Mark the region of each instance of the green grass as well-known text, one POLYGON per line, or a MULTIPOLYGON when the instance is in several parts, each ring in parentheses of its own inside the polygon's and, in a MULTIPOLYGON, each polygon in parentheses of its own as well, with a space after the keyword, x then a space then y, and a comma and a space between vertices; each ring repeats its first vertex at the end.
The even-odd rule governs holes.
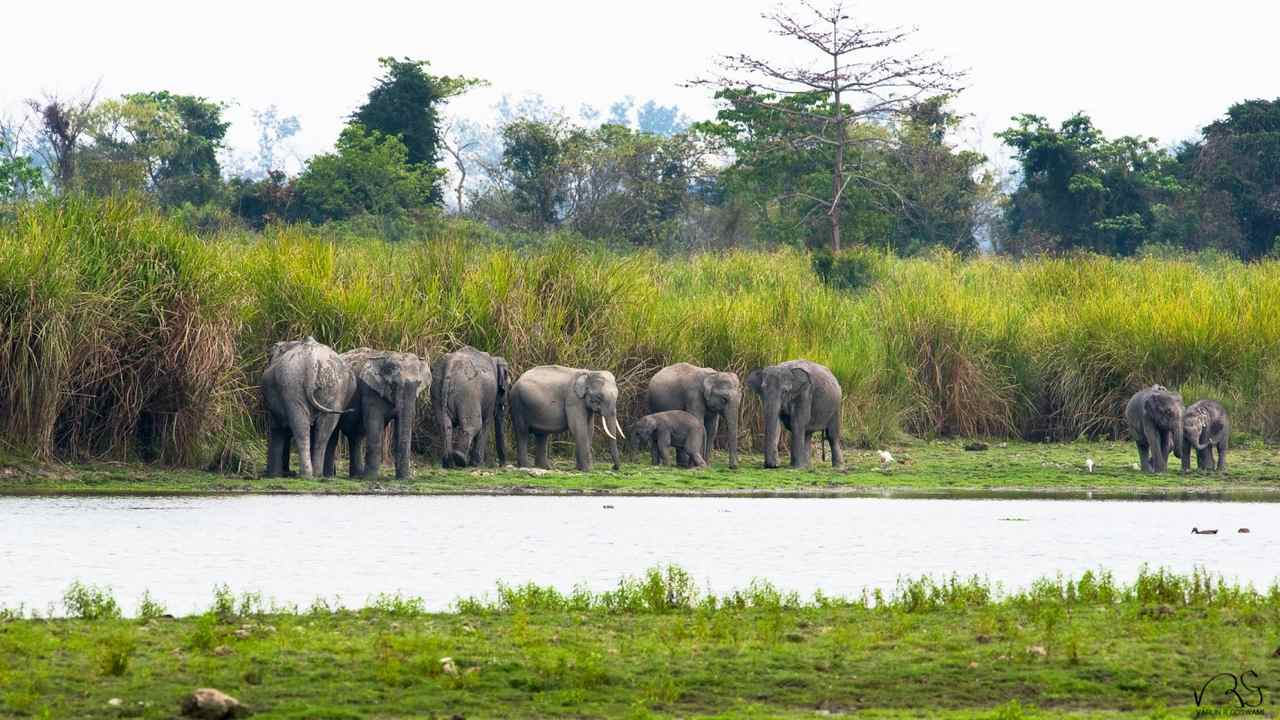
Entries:
POLYGON ((749 493, 775 495, 894 493, 905 495, 1028 494, 1106 497, 1212 497, 1280 499, 1280 451, 1258 442, 1229 450, 1229 470, 1223 475, 1174 472, 1152 476, 1132 469, 1137 453, 1130 442, 1035 443, 990 441, 987 451, 965 451, 966 441, 909 441, 888 446, 896 462, 885 468, 875 451, 848 449, 844 469, 837 471, 824 464, 815 450, 813 470, 763 469, 760 455, 744 455, 737 470, 727 468, 723 451, 718 451, 710 468, 701 471, 650 467, 647 454, 627 455, 618 473, 599 461, 591 473, 576 472, 570 459, 558 459, 553 471, 538 475, 512 468, 478 468, 451 471, 428 466, 429 458, 417 458, 413 479, 402 482, 389 473, 376 483, 347 479, 262 478, 134 464, 34 465, 19 463, 0 467, 0 494, 49 493, 499 493, 726 494, 749 493), (1096 461, 1094 473, 1085 469, 1086 458, 1096 461))
MULTIPOLYGON (((1069 440, 1120 435, 1123 403, 1135 389, 1155 381, 1180 389, 1188 402, 1207 396, 1221 399, 1244 437, 1280 438, 1280 318, 1272 300, 1280 295, 1280 261, 1116 259, 1085 255, 1024 261, 947 255, 902 260, 858 249, 869 284, 853 292, 824 286, 803 253, 743 251, 676 257, 607 251, 555 235, 515 248, 503 237, 465 222, 444 221, 422 237, 397 243, 336 237, 324 229, 294 227, 202 240, 138 201, 67 199, 21 207, 0 226, 0 452, 28 459, 154 461, 187 467, 239 468, 261 439, 261 411, 255 385, 271 343, 310 334, 340 350, 362 345, 414 351, 432 357, 467 342, 507 357, 516 372, 544 362, 609 369, 620 379, 620 410, 627 419, 640 415, 645 384, 657 368, 683 359, 744 374, 755 367, 801 356, 828 365, 843 385, 845 436, 852 445, 879 446, 903 437, 986 436, 1069 440)), ((741 432, 759 434, 759 403, 748 393, 741 432)), ((420 413, 419 442, 430 442, 429 412, 420 413)))
POLYGON ((1192 692, 1217 673, 1255 671, 1270 709, 1280 664, 1275 655, 1280 622, 1280 592, 1235 587, 1201 574, 1186 576, 1148 570, 1127 586, 1102 571, 1075 579, 1049 578, 1007 595, 977 579, 904 580, 890 597, 799 599, 762 582, 726 596, 705 596, 679 568, 662 568, 603 593, 532 586, 499 589, 496 598, 461 600, 451 613, 427 613, 411 598, 384 598, 359 611, 318 603, 308 610, 267 608, 252 596, 216 599, 210 611, 187 618, 37 620, 13 617, 0 622, 0 713, 7 717, 172 718, 179 697, 197 687, 214 686, 239 698, 264 718, 553 717, 660 717, 807 718, 854 713, 865 717, 1032 718, 1085 717, 1180 718, 1192 715, 1192 692))

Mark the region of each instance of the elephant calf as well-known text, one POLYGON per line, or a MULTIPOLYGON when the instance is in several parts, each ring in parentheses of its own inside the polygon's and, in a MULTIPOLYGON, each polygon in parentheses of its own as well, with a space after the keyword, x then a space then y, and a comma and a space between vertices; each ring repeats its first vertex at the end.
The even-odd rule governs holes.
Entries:
POLYGON ((731 372, 725 372, 681 362, 667 366, 654 375, 648 386, 648 406, 651 413, 675 410, 684 410, 703 423, 705 439, 703 457, 709 462, 721 418, 725 420, 730 468, 736 468, 738 463, 738 421, 742 394, 738 376, 731 372))
POLYGON ((702 421, 685 411, 676 410, 654 413, 643 417, 633 425, 633 447, 638 448, 641 442, 649 443, 654 465, 666 465, 668 449, 674 445, 677 450, 677 464, 682 468, 705 467, 707 463, 703 455, 705 448, 705 429, 702 421))
POLYGON ((1136 392, 1127 403, 1125 413, 1131 435, 1137 446, 1142 472, 1162 473, 1167 467, 1168 457, 1171 452, 1178 453, 1183 443, 1183 424, 1184 410, 1181 396, 1159 385, 1153 385, 1136 392))
POLYGON ((1189 471, 1191 449, 1195 450, 1198 469, 1221 471, 1226 469, 1225 454, 1227 450, 1230 424, 1225 408, 1216 400, 1207 399, 1198 401, 1185 409, 1183 417, 1183 436, 1180 455, 1183 473, 1189 471), (1213 452, 1216 447, 1218 462, 1214 463, 1213 452))

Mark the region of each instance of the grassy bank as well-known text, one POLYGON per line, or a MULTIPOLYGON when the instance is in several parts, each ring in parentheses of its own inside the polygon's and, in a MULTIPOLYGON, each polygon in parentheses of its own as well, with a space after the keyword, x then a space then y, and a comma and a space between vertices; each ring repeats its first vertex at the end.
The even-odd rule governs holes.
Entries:
MULTIPOLYGON (((295 228, 204 241, 133 203, 71 200, 25 208, 0 227, 0 421, 6 452, 24 457, 156 460, 192 467, 214 460, 233 468, 256 451, 258 402, 254 386, 269 344, 309 334, 340 349, 364 345, 412 350, 430 357, 466 342, 502 354, 516 370, 551 362, 613 370, 620 380, 622 412, 636 416, 647 378, 663 365, 682 359, 737 371, 800 356, 831 366, 845 389, 845 428, 850 442, 879 446, 903 433, 1069 439, 1117 434, 1123 402, 1135 388, 1155 380, 1180 389, 1187 399, 1221 397, 1244 436, 1280 437, 1280 315, 1272 307, 1280 292, 1280 262, 1121 260, 1089 256, 1020 262, 940 256, 904 260, 867 253, 853 257, 861 288, 835 291, 819 281, 802 253, 745 251, 677 258, 607 252, 555 238, 517 250, 468 223, 444 223, 431 236, 399 244, 331 238, 319 231, 295 228)), ((743 432, 758 433, 758 404, 747 398, 743 432)), ((421 413, 420 448, 429 447, 428 413, 421 413)))
POLYGON ((334 479, 272 478, 167 468, 134 463, 95 463, 64 465, 0 464, 0 494, 53 493, 454 493, 761 494, 795 495, 880 493, 961 495, 997 493, 1108 497, 1208 497, 1280 499, 1280 452, 1259 443, 1229 451, 1230 469, 1222 475, 1172 472, 1152 477, 1132 469, 1137 454, 1131 443, 1110 441, 1067 443, 992 442, 986 451, 965 451, 966 441, 913 441, 889 446, 895 462, 886 466, 875 451, 847 451, 845 468, 836 472, 816 457, 813 470, 763 469, 761 455, 744 455, 738 470, 727 469, 722 452, 706 471, 651 467, 646 453, 627 456, 619 472, 600 462, 591 473, 575 472, 571 458, 561 458, 551 472, 490 468, 445 470, 427 465, 429 458, 419 458, 413 479, 402 482, 387 474, 376 484, 341 476, 334 479), (1094 472, 1087 471, 1086 459, 1095 460, 1094 472))
MULTIPOLYGON (((172 717, 180 697, 196 687, 217 686, 268 718, 461 717, 815 717, 857 712, 873 717, 1027 718, 1050 717, 1190 717, 1194 693, 1217 673, 1255 671, 1266 709, 1273 707, 1280 617, 1280 589, 1257 593, 1207 578, 1146 571, 1132 584, 1117 583, 1106 572, 1040 581, 1024 591, 1006 595, 980 580, 903 581, 891 597, 799 599, 762 582, 725 596, 705 596, 679 568, 665 568, 601 593, 537 587, 501 587, 494 597, 458 601, 455 612, 431 614, 414 598, 381 596, 357 612, 318 602, 307 610, 266 608, 259 597, 219 592, 207 613, 174 620, 155 604, 143 605, 140 619, 121 619, 113 597, 94 588, 72 587, 64 609, 76 619, 30 620, 10 610, 0 624, 0 711, 8 717, 172 717)), ((1226 683, 1205 693, 1204 704, 1224 707, 1226 683)))

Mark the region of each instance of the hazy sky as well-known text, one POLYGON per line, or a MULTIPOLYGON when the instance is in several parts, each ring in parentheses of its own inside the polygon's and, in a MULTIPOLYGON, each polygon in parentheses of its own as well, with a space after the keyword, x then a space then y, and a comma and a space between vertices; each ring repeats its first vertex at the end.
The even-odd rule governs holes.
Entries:
MULTIPOLYGON (((336 3, 226 0, 217 3, 69 1, 58 4, 56 20, 45 2, 14 0, 0 14, 0 112, 14 113, 23 99, 49 90, 72 95, 101 79, 103 95, 162 88, 232 102, 232 143, 249 149, 254 141, 248 111, 273 104, 302 121, 296 147, 305 155, 331 147, 346 115, 362 101, 378 71, 377 56, 391 55, 430 59, 434 73, 480 76, 492 85, 452 104, 450 111, 482 120, 503 94, 537 93, 574 111, 584 101, 602 108, 625 95, 679 104, 690 117, 706 117, 714 109, 708 90, 679 87, 691 77, 708 72, 717 54, 740 51, 785 56, 795 48, 770 36, 760 14, 777 3, 760 0, 653 0, 643 2, 572 0, 336 3)), ((1086 110, 1107 134, 1149 133, 1168 143, 1191 136, 1238 99, 1280 96, 1274 28, 1280 27, 1280 4, 1237 0, 1191 3, 1165 1, 1079 0, 1070 3, 1005 0, 980 2, 864 0, 847 4, 850 13, 875 24, 918 26, 917 43, 971 72, 958 106, 972 115, 973 143, 988 152, 997 148, 989 136, 1018 112, 1035 112, 1058 122, 1076 110, 1086 110)))

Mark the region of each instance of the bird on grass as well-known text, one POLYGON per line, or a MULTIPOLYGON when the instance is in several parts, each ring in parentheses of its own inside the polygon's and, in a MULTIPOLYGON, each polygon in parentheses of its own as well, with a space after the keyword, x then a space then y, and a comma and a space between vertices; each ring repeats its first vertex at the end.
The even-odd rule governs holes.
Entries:
POLYGON ((1095 465, 1093 458, 1086 458, 1085 464, 1089 473, 1092 473, 1095 465))
POLYGON ((890 464, 894 463, 894 459, 892 455, 889 451, 885 450, 879 450, 878 453, 882 464, 890 464))
POLYGON ((1199 534, 1210 535, 1217 534, 1218 530, 1216 529, 1209 529, 1201 530, 1196 527, 1193 527, 1192 534, 1199 534))

